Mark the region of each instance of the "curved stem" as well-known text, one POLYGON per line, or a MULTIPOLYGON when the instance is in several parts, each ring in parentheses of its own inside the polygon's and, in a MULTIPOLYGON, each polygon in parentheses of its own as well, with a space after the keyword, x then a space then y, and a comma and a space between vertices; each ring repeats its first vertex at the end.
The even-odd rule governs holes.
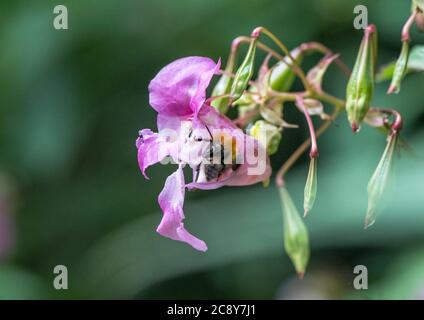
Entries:
POLYGON ((381 108, 371 108, 371 110, 379 111, 384 113, 389 114, 395 117, 395 119, 391 125, 391 129, 396 133, 397 133, 402 129, 403 125, 403 120, 401 114, 397 111, 393 109, 381 108))
POLYGON ((314 158, 318 157, 319 152, 318 151, 317 141, 315 131, 311 117, 304 102, 302 98, 299 97, 296 101, 297 106, 300 108, 304 115, 306 119, 310 133, 311 148, 309 156, 312 158, 314 158))
MULTIPOLYGON (((305 43, 300 46, 302 51, 304 52, 311 51, 316 51, 321 53, 324 55, 334 55, 334 52, 330 49, 324 45, 318 42, 307 42, 309 43, 305 43)), ((350 69, 339 56, 335 61, 336 66, 348 77, 350 77, 351 71, 350 69)))
POLYGON ((338 108, 344 108, 345 104, 345 101, 329 94, 324 92, 320 93, 317 93, 311 96, 314 98, 324 101, 322 102, 326 102, 335 106, 338 108))
POLYGON ((258 27, 256 28, 255 28, 251 35, 252 37, 257 38, 259 37, 261 33, 265 34, 267 36, 288 56, 292 63, 291 67, 295 73, 301 80, 303 84, 303 85, 307 91, 311 91, 312 90, 311 86, 307 80, 304 72, 300 67, 297 62, 293 57, 287 47, 271 32, 267 29, 263 27, 258 27))
MULTIPOLYGON (((241 43, 242 44, 250 44, 251 40, 251 38, 246 36, 241 36, 236 38, 235 38, 232 43, 231 52, 235 55, 241 43)), ((278 60, 284 60, 284 57, 263 43, 259 41, 257 41, 257 46, 262 50, 270 54, 275 58, 278 60)))
MULTIPOLYGON (((276 178, 276 184, 279 188, 284 186, 284 176, 294 164, 300 157, 309 147, 311 143, 311 139, 309 138, 303 142, 295 151, 283 165, 277 173, 276 178)), ((337 107, 333 112, 328 120, 320 126, 316 132, 316 137, 320 136, 329 128, 331 124, 337 117, 341 109, 337 107)))
POLYGON ((410 41, 410 30, 415 20, 415 18, 419 12, 418 11, 418 7, 417 9, 413 11, 413 12, 408 19, 403 27, 402 31, 401 40, 402 42, 406 41, 410 41))

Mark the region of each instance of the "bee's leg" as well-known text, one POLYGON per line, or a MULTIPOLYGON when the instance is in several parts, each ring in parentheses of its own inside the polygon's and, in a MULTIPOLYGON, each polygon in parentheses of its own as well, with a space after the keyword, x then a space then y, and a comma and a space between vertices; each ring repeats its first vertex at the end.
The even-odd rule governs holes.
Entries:
POLYGON ((196 166, 195 173, 196 171, 194 182, 197 182, 198 181, 200 172, 201 164, 200 164, 196 166))
POLYGON ((213 139, 212 133, 211 132, 208 126, 205 124, 205 126, 208 132, 211 139, 210 141, 214 140, 213 139))

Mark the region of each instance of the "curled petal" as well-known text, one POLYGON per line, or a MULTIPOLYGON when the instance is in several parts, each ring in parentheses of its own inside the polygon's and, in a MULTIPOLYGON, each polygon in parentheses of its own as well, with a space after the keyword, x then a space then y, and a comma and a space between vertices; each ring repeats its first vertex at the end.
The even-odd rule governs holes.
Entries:
POLYGON ((148 177, 145 172, 148 167, 162 160, 171 153, 171 149, 172 145, 161 138, 158 134, 153 132, 149 129, 144 129, 140 131, 140 136, 136 141, 136 145, 138 149, 138 161, 140 169, 145 178, 148 179, 148 177))
POLYGON ((217 64, 209 58, 203 57, 186 57, 175 61, 169 64, 162 69, 150 83, 149 88, 151 106, 159 113, 166 116, 171 116, 186 117, 197 113, 205 102, 206 90, 214 74, 217 74, 220 68, 220 60, 217 64))
POLYGON ((156 231, 163 236, 179 241, 185 242, 194 248, 201 251, 206 251, 207 249, 205 242, 197 238, 188 232, 184 227, 184 214, 183 210, 185 191, 185 185, 183 171, 181 167, 179 169, 167 178, 163 189, 158 198, 160 206, 163 212, 163 217, 156 231))

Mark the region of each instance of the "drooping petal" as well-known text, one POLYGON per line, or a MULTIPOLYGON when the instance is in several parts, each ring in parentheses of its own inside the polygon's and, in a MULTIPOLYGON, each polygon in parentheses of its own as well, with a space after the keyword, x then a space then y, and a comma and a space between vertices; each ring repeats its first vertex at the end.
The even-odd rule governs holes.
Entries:
POLYGON ((180 166, 179 169, 168 177, 164 187, 158 198, 160 206, 163 212, 163 218, 156 231, 163 236, 179 241, 185 242, 194 248, 201 251, 206 251, 207 249, 205 242, 197 238, 188 232, 184 227, 184 214, 183 210, 185 191, 185 182, 182 168, 180 166))
POLYGON ((174 116, 183 117, 195 114, 200 110, 205 100, 206 90, 214 74, 217 74, 220 68, 220 60, 217 64, 209 58, 203 57, 186 57, 175 61, 169 64, 162 69, 150 83, 149 87, 150 97, 150 104, 158 113, 167 116, 174 116))
POLYGON ((144 129, 140 131, 139 137, 136 141, 136 146, 138 149, 138 161, 140 169, 145 178, 149 179, 145 172, 148 167, 162 160, 167 156, 171 154, 172 144, 161 138, 161 136, 153 132, 149 129, 144 129))

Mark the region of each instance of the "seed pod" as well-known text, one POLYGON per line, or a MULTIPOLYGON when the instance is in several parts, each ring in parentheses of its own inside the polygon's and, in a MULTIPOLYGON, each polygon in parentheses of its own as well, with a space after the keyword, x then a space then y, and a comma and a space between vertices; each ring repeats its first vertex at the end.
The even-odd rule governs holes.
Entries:
MULTIPOLYGON (((224 73, 216 85, 212 93, 212 97, 221 96, 227 94, 229 94, 231 87, 232 80, 229 74, 225 73, 224 73)), ((211 104, 212 106, 218 110, 221 114, 225 114, 228 110, 229 104, 229 97, 221 97, 223 98, 218 98, 213 100, 211 104)))
POLYGON ((267 122, 262 120, 257 120, 253 126, 248 129, 248 134, 258 140, 262 145, 262 147, 266 149, 269 156, 277 152, 282 136, 280 128, 267 122))
POLYGON ((392 133, 388 138, 388 142, 383 154, 377 167, 368 184, 368 206, 365 221, 365 229, 374 224, 378 211, 380 203, 389 180, 392 164, 393 155, 397 144, 398 136, 396 133, 392 133))
POLYGON ((256 50, 257 38, 253 38, 251 42, 246 56, 244 60, 238 69, 234 78, 231 88, 230 92, 231 98, 234 101, 240 98, 244 91, 247 87, 250 80, 253 75, 254 69, 255 54, 256 50))
MULTIPOLYGON (((233 72, 234 67, 236 58, 236 51, 232 49, 230 53, 224 73, 219 80, 216 85, 212 92, 212 97, 222 96, 230 93, 232 83, 232 79, 231 75, 233 72)), ((218 98, 213 100, 211 104, 216 109, 221 113, 225 115, 228 110, 229 104, 229 97, 218 98)))
POLYGON ((310 160, 309 170, 306 183, 305 185, 304 194, 304 216, 306 216, 308 212, 312 209, 316 198, 317 188, 317 158, 313 156, 310 160))
POLYGON ((399 93, 400 89, 401 83, 406 73, 408 65, 409 53, 409 41, 403 41, 402 49, 399 57, 396 63, 393 75, 391 84, 388 90, 388 94, 397 93, 399 93))
POLYGON ((284 244, 285 250, 292 262, 300 278, 303 278, 308 262, 310 254, 309 241, 307 229, 300 216, 292 200, 290 195, 285 187, 281 187, 279 190, 283 212, 284 234, 284 244))
POLYGON ((376 27, 371 25, 366 28, 364 36, 360 47, 355 65, 347 86, 347 94, 346 109, 349 121, 354 132, 358 131, 361 123, 369 109, 373 94, 374 88, 374 76, 376 67, 377 45, 376 27))
MULTIPOLYGON (((288 92, 291 88, 294 82, 295 78, 295 74, 289 66, 293 63, 290 58, 286 56, 283 61, 280 61, 271 68, 268 73, 264 78, 268 83, 271 88, 276 91, 284 92, 288 92)), ((300 65, 303 58, 303 52, 300 48, 296 48, 290 52, 295 61, 300 65)))

